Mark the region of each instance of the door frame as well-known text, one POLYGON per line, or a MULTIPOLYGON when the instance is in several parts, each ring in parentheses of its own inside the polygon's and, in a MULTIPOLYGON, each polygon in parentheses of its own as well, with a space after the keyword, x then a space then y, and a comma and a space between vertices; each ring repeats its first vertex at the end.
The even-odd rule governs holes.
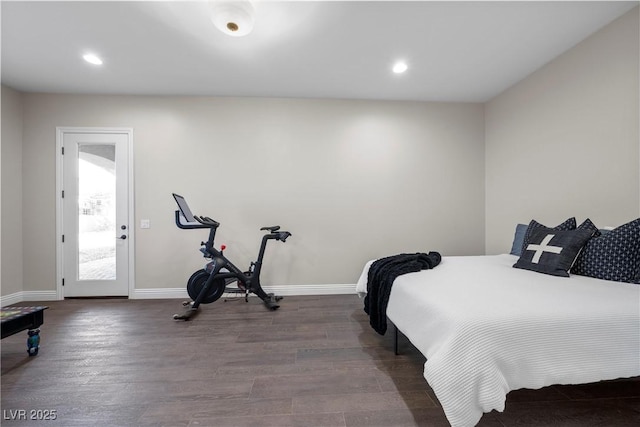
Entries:
POLYGON ((126 134, 128 139, 128 186, 127 190, 128 196, 128 222, 129 226, 128 237, 129 250, 128 255, 128 299, 133 297, 135 289, 135 230, 134 179, 133 167, 134 163, 133 154, 133 128, 117 127, 56 127, 56 296, 59 301, 64 299, 63 277, 64 271, 64 255, 62 239, 63 231, 63 205, 62 201, 63 181, 63 158, 62 149, 65 134, 74 133, 119 134, 126 134))

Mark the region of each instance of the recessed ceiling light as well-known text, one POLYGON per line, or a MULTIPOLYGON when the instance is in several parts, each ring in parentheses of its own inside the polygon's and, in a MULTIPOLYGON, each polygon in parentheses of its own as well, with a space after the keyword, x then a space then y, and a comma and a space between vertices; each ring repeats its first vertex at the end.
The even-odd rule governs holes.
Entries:
POLYGON ((101 65, 104 63, 103 62, 99 57, 94 54, 89 53, 82 56, 85 61, 94 65, 101 65))
POLYGON ((392 69, 394 73, 399 74, 404 73, 408 68, 407 64, 404 62, 400 61, 400 62, 395 63, 392 69))

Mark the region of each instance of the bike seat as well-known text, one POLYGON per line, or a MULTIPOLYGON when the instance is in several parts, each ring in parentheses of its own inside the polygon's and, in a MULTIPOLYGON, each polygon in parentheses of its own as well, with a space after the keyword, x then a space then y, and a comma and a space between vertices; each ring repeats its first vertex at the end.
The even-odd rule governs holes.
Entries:
POLYGON ((261 227, 260 230, 264 230, 272 232, 272 233, 280 229, 280 226, 276 225, 277 226, 271 226, 261 227))

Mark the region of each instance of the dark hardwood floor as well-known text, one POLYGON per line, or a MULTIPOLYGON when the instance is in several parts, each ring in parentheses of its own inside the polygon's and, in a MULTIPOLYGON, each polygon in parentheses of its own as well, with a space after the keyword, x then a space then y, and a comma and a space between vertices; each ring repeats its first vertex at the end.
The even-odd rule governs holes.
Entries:
MULTIPOLYGON (((360 300, 351 295, 285 297, 279 310, 271 313, 256 299, 202 305, 201 313, 190 322, 172 321, 172 314, 180 310, 179 300, 143 300, 95 299, 42 302, 51 308, 46 311, 39 356, 27 357, 25 332, 1 340, 2 426, 236 426, 352 426, 449 426, 443 412, 422 374, 424 359, 407 341, 401 341, 401 356, 394 355, 391 330, 382 338, 370 328, 360 300), (55 413, 56 420, 16 420, 24 409, 27 418, 55 413)), ((576 386, 554 386, 539 390, 511 391, 504 412, 484 414, 479 426, 640 426, 640 380, 631 379, 576 386)))

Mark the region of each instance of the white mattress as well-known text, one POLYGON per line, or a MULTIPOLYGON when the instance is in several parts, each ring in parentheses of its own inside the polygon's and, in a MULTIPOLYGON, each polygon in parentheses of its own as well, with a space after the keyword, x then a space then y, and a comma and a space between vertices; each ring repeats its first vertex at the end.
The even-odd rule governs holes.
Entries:
MULTIPOLYGON (((492 256, 445 257, 437 268, 399 276, 393 284, 386 315, 408 338, 425 357, 424 376, 438 398, 451 425, 455 427, 475 426, 484 413, 493 410, 503 411, 507 392, 522 388, 536 389, 553 384, 578 384, 640 375, 640 286, 573 275, 568 279, 512 268, 518 257, 511 255, 492 256)), ((356 288, 360 294, 366 293, 367 275, 371 260, 365 267, 356 288)))

